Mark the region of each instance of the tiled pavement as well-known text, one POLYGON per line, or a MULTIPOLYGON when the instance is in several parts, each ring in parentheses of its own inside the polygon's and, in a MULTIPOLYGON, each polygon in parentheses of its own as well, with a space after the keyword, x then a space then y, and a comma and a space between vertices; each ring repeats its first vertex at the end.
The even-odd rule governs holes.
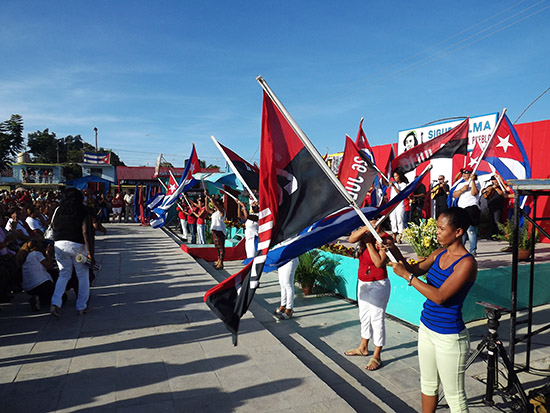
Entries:
MULTIPOLYGON (((91 312, 83 317, 76 314, 72 292, 60 319, 53 319, 47 312, 31 313, 24 294, 18 294, 11 304, 2 304, 0 315, 0 411, 12 412, 91 411, 133 412, 272 411, 363 411, 367 412, 390 411, 406 412, 420 410, 419 377, 416 355, 416 331, 394 320, 387 320, 387 345, 383 353, 384 367, 374 372, 366 372, 364 357, 344 357, 342 352, 358 344, 357 307, 352 303, 330 296, 305 297, 296 289, 296 317, 288 321, 278 321, 271 314, 280 296, 276 273, 265 273, 249 313, 242 319, 238 346, 233 348, 230 336, 202 301, 203 293, 242 264, 226 263, 226 270, 217 271, 208 263, 193 260, 164 232, 136 225, 110 224, 108 236, 98 236, 98 259, 103 266, 92 288, 91 312)), ((480 358, 467 370, 467 389, 472 411, 512 411, 498 393, 495 397, 498 409, 485 406, 480 402, 485 390, 486 363, 480 358)), ((547 370, 550 360, 547 333, 534 338, 531 366, 547 370)), ((548 379, 522 373, 521 380, 526 388, 539 387, 548 379)), ((484 321, 469 325, 474 347, 486 330, 484 321)), ((539 308, 535 317, 544 322, 550 319, 547 308, 539 308)), ((501 337, 506 338, 506 320, 502 320, 501 337)))

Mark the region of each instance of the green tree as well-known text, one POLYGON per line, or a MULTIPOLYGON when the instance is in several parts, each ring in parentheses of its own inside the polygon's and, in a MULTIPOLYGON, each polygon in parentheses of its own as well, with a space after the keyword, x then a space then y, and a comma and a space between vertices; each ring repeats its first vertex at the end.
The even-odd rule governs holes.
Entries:
POLYGON ((60 148, 59 145, 60 141, 56 137, 55 133, 50 133, 48 127, 42 131, 38 131, 28 134, 27 144, 33 156, 33 161, 40 163, 58 163, 58 154, 60 150, 62 154, 64 148, 60 148))
POLYGON ((64 154, 62 162, 66 163, 64 162, 75 164, 83 162, 84 146, 84 142, 81 136, 79 134, 75 136, 69 135, 63 138, 63 147, 64 149, 63 154, 64 154))
POLYGON ((23 134, 23 118, 17 114, 13 114, 10 119, 0 123, 0 169, 3 169, 13 162, 17 154, 25 148, 23 134))

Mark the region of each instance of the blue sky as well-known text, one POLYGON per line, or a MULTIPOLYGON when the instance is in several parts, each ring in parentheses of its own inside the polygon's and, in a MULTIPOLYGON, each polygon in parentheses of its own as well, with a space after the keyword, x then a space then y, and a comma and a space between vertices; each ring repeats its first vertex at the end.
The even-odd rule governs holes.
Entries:
MULTIPOLYGON (((39 1, 3 0, 0 30, 0 120, 7 120, 14 112, 24 116, 25 134, 48 128, 59 137, 79 134, 93 145, 94 127, 98 127, 98 145, 115 150, 127 165, 153 165, 160 152, 176 166, 182 166, 195 142, 199 157, 209 163, 224 164, 209 135, 249 160, 259 160, 262 91, 255 78, 261 74, 321 153, 343 150, 345 133, 355 136, 360 118, 365 117, 364 127, 371 145, 397 142, 397 131, 451 116, 475 116, 507 109, 513 122, 530 103, 550 86, 550 1, 489 0, 485 1, 289 1, 267 2, 237 1, 39 1)), ((519 123, 550 119, 550 91, 532 106, 522 117, 519 123)))

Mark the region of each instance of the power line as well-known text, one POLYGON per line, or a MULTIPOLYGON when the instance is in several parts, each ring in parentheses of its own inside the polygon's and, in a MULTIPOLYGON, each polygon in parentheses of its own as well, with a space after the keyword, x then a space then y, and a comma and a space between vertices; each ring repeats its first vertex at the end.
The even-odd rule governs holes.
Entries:
POLYGON ((548 87, 544 92, 537 97, 534 101, 529 104, 526 108, 519 116, 515 121, 514 123, 515 125, 518 121, 529 108, 538 100, 545 94, 550 90, 550 87, 548 87))

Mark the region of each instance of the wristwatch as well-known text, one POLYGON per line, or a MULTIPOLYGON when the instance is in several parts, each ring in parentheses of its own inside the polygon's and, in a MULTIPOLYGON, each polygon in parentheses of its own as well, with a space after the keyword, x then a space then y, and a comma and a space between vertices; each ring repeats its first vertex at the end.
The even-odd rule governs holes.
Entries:
POLYGON ((412 280, 414 279, 414 275, 412 272, 409 276, 408 282, 408 286, 412 286, 412 280))

